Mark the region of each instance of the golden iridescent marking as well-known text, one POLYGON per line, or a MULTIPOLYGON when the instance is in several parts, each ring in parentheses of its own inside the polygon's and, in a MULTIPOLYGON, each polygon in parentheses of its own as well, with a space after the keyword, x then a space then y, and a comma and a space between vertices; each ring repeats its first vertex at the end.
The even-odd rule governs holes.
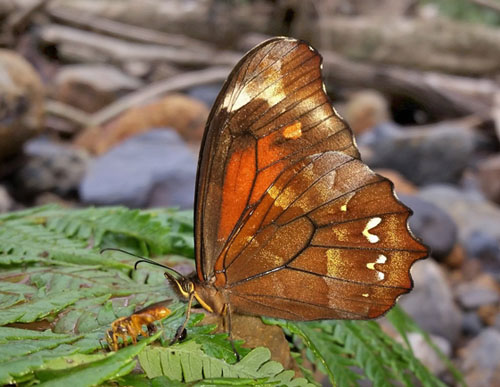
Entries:
POLYGON ((283 129, 283 136, 288 139, 297 139, 301 137, 302 135, 302 125, 300 121, 297 121, 292 124, 287 126, 283 129))

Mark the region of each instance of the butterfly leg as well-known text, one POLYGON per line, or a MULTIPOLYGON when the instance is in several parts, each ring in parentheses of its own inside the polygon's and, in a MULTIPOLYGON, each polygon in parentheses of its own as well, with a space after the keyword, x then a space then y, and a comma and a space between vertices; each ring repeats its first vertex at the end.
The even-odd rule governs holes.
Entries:
POLYGON ((185 336, 185 330, 190 318, 191 310, 191 308, 194 296, 194 292, 189 295, 187 310, 186 313, 186 317, 183 323, 177 330, 176 334, 174 338, 170 343, 171 346, 180 340, 185 336))
POLYGON ((231 310, 228 304, 224 304, 224 308, 223 309, 222 314, 224 318, 224 326, 228 333, 228 338, 231 344, 232 349, 238 362, 240 360, 240 356, 236 349, 232 335, 232 329, 231 310))

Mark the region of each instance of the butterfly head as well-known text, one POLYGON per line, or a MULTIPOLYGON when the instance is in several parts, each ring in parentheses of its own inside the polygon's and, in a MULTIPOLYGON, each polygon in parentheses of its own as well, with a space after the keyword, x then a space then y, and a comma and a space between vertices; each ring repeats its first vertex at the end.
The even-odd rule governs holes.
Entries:
POLYGON ((189 278, 183 276, 176 272, 179 275, 176 277, 167 271, 163 274, 171 284, 174 285, 174 289, 180 294, 180 296, 187 299, 192 296, 195 291, 195 287, 193 281, 189 278))
POLYGON ((187 299, 194 297, 204 309, 212 313, 221 314, 224 304, 221 294, 217 291, 215 287, 205 284, 199 282, 194 275, 191 277, 185 277, 177 278, 168 272, 163 273, 167 279, 174 285, 176 290, 181 297, 187 299))

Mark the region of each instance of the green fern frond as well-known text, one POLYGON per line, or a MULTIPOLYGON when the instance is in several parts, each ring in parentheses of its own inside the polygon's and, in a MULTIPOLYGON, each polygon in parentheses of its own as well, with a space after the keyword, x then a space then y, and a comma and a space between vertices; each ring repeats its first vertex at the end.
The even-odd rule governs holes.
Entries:
MULTIPOLYGON (((75 385, 85 380, 95 384, 110 380, 121 385, 147 385, 166 382, 173 384, 191 380, 195 385, 249 385, 305 385, 309 382, 303 378, 294 378, 294 371, 286 370, 278 363, 269 361, 269 351, 260 347, 251 351, 235 343, 242 360, 238 363, 226 334, 213 334, 213 326, 197 326, 202 316, 193 314, 188 329, 188 339, 179 345, 167 346, 184 318, 185 304, 180 303, 164 277, 162 269, 148 266, 133 270, 133 258, 116 252, 99 254, 102 247, 119 247, 138 254, 149 255, 179 254, 192 258, 194 254, 192 212, 169 210, 131 210, 121 207, 95 208, 69 210, 54 206, 46 206, 12 213, 0 215, 0 325, 17 324, 27 329, 0 327, 0 384, 67 383, 75 385), (102 354, 100 341, 116 318, 129 315, 140 308, 159 301, 163 302, 174 312, 158 325, 164 328, 162 335, 147 339, 140 337, 140 345, 126 347, 114 354, 102 354), (138 354, 146 374, 129 376, 135 364, 132 357, 138 354), (146 347, 149 342, 159 337, 164 347, 146 347), (41 325, 52 330, 41 333, 33 330, 41 325)), ((367 379, 379 387, 390 384, 413 385, 417 382, 426 385, 443 385, 415 357, 408 345, 406 332, 417 332, 429 339, 404 312, 396 308, 386 316, 400 333, 406 345, 400 344, 384 333, 375 321, 328 321, 308 323, 263 319, 269 323, 280 325, 291 337, 290 345, 293 358, 307 358, 337 386, 355 386, 367 379)), ((460 384, 463 380, 447 358, 440 354, 460 384)))
POLYGON ((232 365, 227 363, 223 360, 208 356, 202 350, 200 345, 193 341, 165 348, 157 347, 148 347, 139 354, 139 362, 149 378, 163 376, 176 381, 192 382, 204 380, 209 383, 219 378, 242 378, 247 381, 257 381, 261 379, 267 383, 288 386, 310 386, 305 378, 294 378, 294 371, 284 370, 282 365, 277 362, 270 361, 271 355, 269 349, 261 347, 254 349, 239 362, 232 365))
POLYGON ((395 341, 382 331, 378 323, 371 321, 328 321, 304 323, 265 318, 264 322, 281 326, 302 339, 312 355, 314 361, 329 377, 333 385, 344 386, 356 386, 361 379, 368 379, 376 386, 388 386, 400 383, 412 387, 417 379, 425 385, 445 386, 440 380, 427 370, 411 351, 395 341))

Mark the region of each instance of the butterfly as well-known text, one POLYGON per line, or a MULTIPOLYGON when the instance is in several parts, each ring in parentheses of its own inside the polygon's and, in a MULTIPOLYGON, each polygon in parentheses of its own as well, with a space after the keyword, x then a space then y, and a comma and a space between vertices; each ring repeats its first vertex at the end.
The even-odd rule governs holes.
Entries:
POLYGON ((410 267, 415 261, 428 256, 428 249, 412 235, 407 223, 412 211, 399 201, 389 180, 375 173, 362 162, 351 131, 346 122, 333 109, 321 77, 321 55, 304 41, 278 36, 260 44, 245 55, 230 74, 217 98, 209 116, 201 146, 198 168, 194 218, 196 270, 191 277, 185 277, 170 268, 166 275, 188 301, 186 321, 178 330, 177 337, 184 331, 194 299, 206 310, 229 318, 234 313, 298 320, 341 319, 371 319, 382 315, 394 305, 398 297, 412 289, 410 267))

